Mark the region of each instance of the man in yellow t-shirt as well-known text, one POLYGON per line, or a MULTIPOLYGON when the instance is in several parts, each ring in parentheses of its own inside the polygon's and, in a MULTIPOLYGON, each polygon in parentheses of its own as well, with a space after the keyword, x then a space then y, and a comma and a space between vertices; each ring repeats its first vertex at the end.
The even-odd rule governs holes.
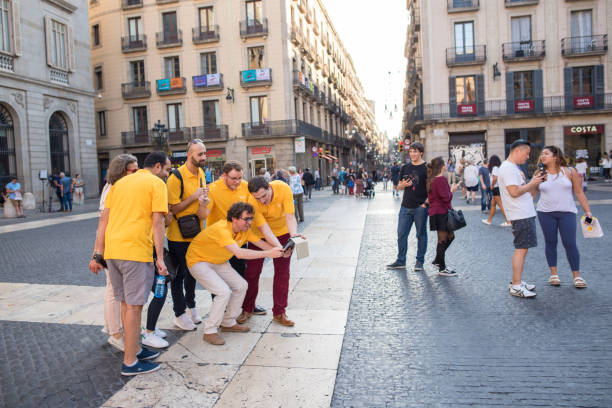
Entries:
MULTIPOLYGON (((257 176, 250 180, 248 187, 251 194, 248 200, 249 204, 252 204, 256 212, 262 214, 281 245, 285 245, 291 237, 305 237, 297 232, 297 221, 294 215, 293 193, 290 186, 282 181, 278 180, 268 183, 263 176, 257 176)), ((287 306, 290 274, 290 265, 291 251, 287 251, 283 258, 274 259, 273 299, 274 303, 273 309, 274 321, 286 326, 293 326, 294 322, 288 319, 285 312, 287 306)), ((246 262, 246 270, 244 276, 248 283, 248 289, 242 306, 243 311, 237 321, 243 323, 247 321, 253 313, 258 290, 258 284, 263 265, 263 260, 253 259, 246 262)), ((249 243, 249 248, 259 252, 262 248, 255 243, 249 243)))
POLYGON ((174 325, 184 330, 196 330, 195 324, 201 323, 201 319, 198 314, 195 301, 195 281, 188 271, 185 258, 188 247, 193 238, 183 237, 178 224, 178 219, 185 216, 197 215, 202 230, 202 222, 206 217, 207 207, 209 203, 204 172, 202 168, 206 159, 206 149, 204 143, 198 139, 194 139, 187 144, 187 159, 184 165, 173 171, 168 178, 167 182, 169 210, 173 215, 172 221, 167 228, 168 249, 178 262, 177 274, 170 284, 175 317, 174 325))
MULTIPOLYGON (((93 261, 90 265, 92 272, 96 273, 103 269, 104 261, 108 266, 108 270, 114 293, 115 299, 122 302, 122 319, 124 331, 125 350, 121 375, 131 376, 151 372, 158 369, 160 365, 146 361, 157 357, 160 353, 139 347, 138 340, 140 335, 142 307, 146 302, 153 283, 155 271, 153 263, 153 245, 158 254, 162 254, 164 245, 164 217, 168 210, 167 192, 166 185, 162 180, 168 176, 170 162, 163 152, 152 152, 145 158, 144 169, 122 178, 114 184, 108 193, 105 202, 106 210, 101 217, 95 243, 93 261)), ((161 255, 156 261, 158 272, 165 277, 168 273, 161 255)))
POLYGON ((228 261, 233 256, 242 259, 255 259, 268 257, 277 258, 283 256, 282 247, 273 247, 264 241, 250 228, 254 218, 254 211, 252 206, 244 202, 239 202, 231 205, 224 220, 220 220, 209 226, 195 237, 189 247, 186 257, 189 271, 198 282, 211 293, 215 295, 208 317, 204 323, 204 340, 215 345, 221 345, 226 342, 218 335, 218 326, 224 332, 243 332, 250 331, 248 327, 239 325, 236 320, 247 289, 247 283, 231 266, 228 261), (254 242, 262 249, 257 251, 241 248, 247 241, 254 242))

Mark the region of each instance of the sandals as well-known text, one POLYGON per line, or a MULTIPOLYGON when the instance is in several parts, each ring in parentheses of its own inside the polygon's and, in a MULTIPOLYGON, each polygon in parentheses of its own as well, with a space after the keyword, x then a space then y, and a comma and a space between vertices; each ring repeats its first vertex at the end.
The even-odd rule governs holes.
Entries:
POLYGON ((573 281, 576 288, 586 288, 587 286, 586 281, 581 277, 575 277, 573 281))
POLYGON ((560 286, 561 284, 561 282, 559 276, 556 274, 552 275, 550 275, 549 280, 549 284, 552 286, 560 286))

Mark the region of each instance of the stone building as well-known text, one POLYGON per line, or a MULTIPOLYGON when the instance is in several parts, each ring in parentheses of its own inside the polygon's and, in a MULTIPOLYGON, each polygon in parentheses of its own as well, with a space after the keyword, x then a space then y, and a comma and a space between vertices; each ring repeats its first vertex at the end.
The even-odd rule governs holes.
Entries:
POLYGON ((42 196, 42 188, 47 196, 48 185, 39 178, 56 170, 72 175, 80 173, 86 184, 86 194, 90 197, 98 194, 98 177, 94 119, 94 95, 92 91, 87 0, 0 0, 0 184, 4 185, 11 177, 18 176, 26 192, 33 191, 38 201, 42 196))
POLYGON ((434 1, 408 0, 407 5, 411 18, 406 45, 406 55, 409 61, 404 100, 405 110, 404 126, 406 131, 424 141, 428 158, 438 155, 457 159, 468 156, 478 160, 493 154, 505 157, 512 142, 519 138, 529 139, 533 147, 527 173, 532 173, 540 151, 546 145, 553 144, 561 147, 572 161, 583 156, 596 173, 600 154, 612 148, 612 58, 608 50, 608 34, 612 24, 612 2, 605 0, 459 0, 434 1))
POLYGON ((366 162, 366 145, 373 142, 377 134, 372 126, 373 116, 352 62, 320 0, 198 0, 131 0, 99 1, 89 4, 94 88, 103 96, 95 102, 99 166, 104 169, 115 154, 130 152, 141 158, 155 145, 167 146, 177 164, 185 159, 185 142, 195 138, 204 139, 208 150, 208 163, 219 173, 224 159, 236 159, 247 165, 247 178, 262 168, 285 168, 290 165, 301 167, 320 168, 324 177, 329 174, 334 162, 344 166, 366 162), (152 131, 158 121, 165 128, 164 132, 152 131))

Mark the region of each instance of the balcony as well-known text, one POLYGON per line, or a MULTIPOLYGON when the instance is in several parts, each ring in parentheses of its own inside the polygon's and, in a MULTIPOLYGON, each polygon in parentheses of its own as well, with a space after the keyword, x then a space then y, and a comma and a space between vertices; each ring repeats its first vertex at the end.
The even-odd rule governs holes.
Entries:
POLYGON ((194 44, 199 44, 216 42, 220 41, 219 28, 217 24, 213 26, 206 26, 194 27, 192 30, 192 38, 194 44))
POLYGON ((146 35, 134 35, 130 36, 126 36, 121 38, 122 52, 125 53, 145 51, 147 48, 146 35))
POLYGON ((68 72, 61 70, 53 68, 49 68, 49 77, 50 81, 58 84, 65 85, 69 85, 69 76, 68 72))
POLYGON ((143 0, 122 0, 122 10, 126 10, 143 7, 143 0))
POLYGON ((446 62, 448 67, 456 66, 481 65, 486 62, 486 45, 478 45, 470 47, 466 47, 446 48, 446 62))
POLYGON ((181 127, 183 128, 168 129, 167 135, 169 143, 183 143, 188 142, 192 140, 191 135, 191 127, 181 127))
POLYGON ((263 20, 244 20, 240 21, 240 35, 243 39, 256 37, 267 36, 268 34, 268 19, 264 18, 263 20))
POLYGON ((479 10, 480 6, 479 4, 479 0, 447 0, 447 7, 448 13, 454 13, 470 11, 479 10))
POLYGON ((210 74, 195 76, 192 77, 193 85, 193 90, 196 92, 202 92, 224 90, 223 78, 223 74, 215 73, 217 74, 210 74))
POLYGON ((507 7, 514 7, 532 5, 537 5, 539 2, 539 0, 504 0, 506 8, 507 7))
POLYGON ((298 0, 298 7, 301 12, 305 14, 308 9, 308 5, 306 0, 298 0))
POLYGON ((184 77, 176 77, 174 78, 169 78, 161 79, 156 81, 157 94, 161 96, 166 95, 186 94, 186 81, 184 77))
POLYGON ((151 96, 151 85, 150 81, 144 81, 142 82, 138 82, 122 83, 121 85, 122 95, 123 99, 130 99, 147 98, 151 96))
POLYGON ((526 41, 506 43, 502 44, 502 50, 503 60, 509 62, 515 62, 531 60, 540 60, 544 58, 546 54, 545 49, 545 43, 544 39, 539 41, 526 41))
POLYGON ((156 0, 156 3, 159 4, 165 4, 170 3, 177 2, 180 0, 156 0))
POLYGON ((208 125, 197 127, 192 127, 191 135, 193 139, 197 138, 206 141, 225 141, 229 139, 229 134, 228 125, 220 124, 222 125, 208 125))
POLYGON ((577 57, 595 55, 602 55, 607 53, 608 47, 607 34, 602 35, 596 35, 577 37, 571 37, 562 39, 561 45, 562 55, 565 57, 577 57))
POLYGON ((14 58, 11 56, 0 54, 0 71, 10 72, 14 72, 14 58))
POLYGON ((182 36, 182 30, 176 30, 178 31, 166 32, 156 32, 156 38, 157 48, 169 48, 173 47, 182 46, 183 41, 182 36))
POLYGON ((323 77, 328 77, 329 75, 329 68, 328 64, 323 64, 322 71, 323 77))
POLYGON ((127 146, 144 145, 151 146, 153 140, 151 131, 144 129, 137 131, 133 131, 121 132, 122 145, 127 146))
POLYGON ((303 38, 300 32, 296 29, 292 29, 291 34, 291 39, 292 43, 296 45, 296 46, 302 44, 303 40, 303 38))
POLYGON ((260 86, 270 86, 272 83, 271 68, 263 68, 261 69, 254 69, 250 70, 240 71, 240 83, 243 88, 248 88, 260 86))
POLYGON ((309 98, 314 96, 314 85, 311 81, 306 75, 299 71, 293 71, 293 85, 296 90, 300 92, 304 95, 309 98))
POLYGON ((242 123, 242 134, 245 139, 283 138, 292 137, 303 136, 316 141, 327 143, 331 141, 328 135, 320 128, 300 120, 281 120, 279 121, 270 121, 263 123, 242 123))
POLYGON ((305 15, 305 18, 308 23, 312 23, 313 21, 313 13, 311 9, 307 8, 305 15))

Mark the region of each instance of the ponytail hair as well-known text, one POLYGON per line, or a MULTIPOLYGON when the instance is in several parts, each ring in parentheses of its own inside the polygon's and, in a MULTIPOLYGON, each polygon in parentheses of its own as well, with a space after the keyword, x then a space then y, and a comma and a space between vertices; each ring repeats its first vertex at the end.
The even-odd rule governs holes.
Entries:
POLYGON ((429 193, 431 186, 432 181, 433 183, 434 178, 438 176, 443 168, 445 164, 444 159, 440 156, 431 160, 427 165, 427 179, 426 184, 427 192, 429 193))

